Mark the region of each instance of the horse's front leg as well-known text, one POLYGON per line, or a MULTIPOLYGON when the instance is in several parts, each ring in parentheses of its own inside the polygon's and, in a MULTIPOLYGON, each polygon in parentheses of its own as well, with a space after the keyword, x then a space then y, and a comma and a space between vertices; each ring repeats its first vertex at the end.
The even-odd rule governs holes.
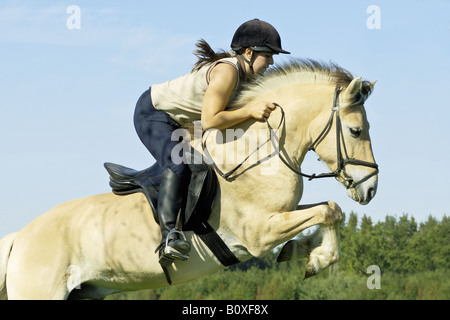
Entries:
POLYGON ((319 229, 312 234, 297 240, 292 240, 286 243, 282 249, 277 261, 285 261, 304 257, 308 258, 305 274, 305 278, 311 277, 330 265, 337 262, 340 257, 340 251, 338 233, 339 225, 343 218, 341 210, 337 204, 333 202, 318 203, 320 204, 298 206, 297 210, 273 215, 269 220, 268 227, 268 232, 264 235, 267 241, 272 241, 281 243, 291 239, 307 228, 318 224, 319 229), (269 240, 270 236, 273 239, 269 240))
POLYGON ((310 235, 289 241, 283 246, 277 259, 277 262, 287 261, 302 258, 308 258, 305 270, 305 279, 315 275, 325 268, 339 261, 341 255, 339 243, 338 229, 338 225, 333 226, 320 226, 315 232, 310 235))

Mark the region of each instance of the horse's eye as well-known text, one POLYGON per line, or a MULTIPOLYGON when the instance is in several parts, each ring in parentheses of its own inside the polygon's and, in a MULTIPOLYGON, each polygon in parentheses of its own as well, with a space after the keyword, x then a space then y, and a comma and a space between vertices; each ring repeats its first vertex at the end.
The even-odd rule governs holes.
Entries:
POLYGON ((353 128, 349 128, 351 135, 356 138, 360 136, 362 129, 359 127, 355 127, 353 128))

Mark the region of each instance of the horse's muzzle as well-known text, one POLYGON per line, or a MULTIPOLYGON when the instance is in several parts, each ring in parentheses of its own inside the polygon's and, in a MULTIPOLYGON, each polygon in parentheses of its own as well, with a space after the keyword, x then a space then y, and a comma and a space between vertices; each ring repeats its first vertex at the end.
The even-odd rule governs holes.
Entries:
POLYGON ((360 204, 362 205, 366 205, 375 197, 377 190, 377 176, 374 176, 368 180, 363 183, 358 185, 358 186, 350 188, 347 189, 347 193, 349 197, 356 201, 360 204))

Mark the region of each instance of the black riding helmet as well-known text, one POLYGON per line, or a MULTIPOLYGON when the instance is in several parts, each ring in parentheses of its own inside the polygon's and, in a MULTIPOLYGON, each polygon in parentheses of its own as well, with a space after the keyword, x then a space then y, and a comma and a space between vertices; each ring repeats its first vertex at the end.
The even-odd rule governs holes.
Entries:
MULTIPOLYGON (((281 39, 279 34, 275 28, 267 22, 257 19, 253 19, 242 24, 235 33, 232 40, 231 47, 234 51, 238 53, 246 47, 258 52, 267 52, 275 54, 283 53, 286 54, 290 54, 290 52, 283 50, 281 44, 281 39)), ((253 71, 253 64, 255 55, 252 55, 251 61, 249 61, 241 55, 241 56, 249 65, 251 70, 253 71)))

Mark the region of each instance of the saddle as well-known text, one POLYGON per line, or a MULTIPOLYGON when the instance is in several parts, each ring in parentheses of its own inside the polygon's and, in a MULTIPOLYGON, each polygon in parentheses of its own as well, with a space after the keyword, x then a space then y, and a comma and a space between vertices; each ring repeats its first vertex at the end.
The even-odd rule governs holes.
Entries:
MULTIPOLYGON (((208 219, 211 213, 218 186, 217 177, 214 170, 205 163, 199 164, 189 164, 191 175, 185 207, 181 211, 181 216, 176 226, 184 231, 192 231, 200 237, 224 266, 229 266, 240 262, 208 223, 208 219)), ((162 167, 157 163, 147 169, 139 171, 116 164, 107 162, 104 165, 110 176, 110 185, 114 194, 123 196, 139 192, 143 193, 146 197, 152 209, 155 221, 159 224, 157 209, 158 194, 162 176, 162 167)))
MULTIPOLYGON (((217 178, 214 171, 205 164, 189 165, 192 172, 185 206, 182 211, 184 213, 182 217, 182 229, 187 232, 195 229, 192 227, 199 223, 207 221, 210 216, 217 189, 217 178)), ((116 164, 112 163, 103 164, 110 175, 110 185, 113 192, 117 195, 126 195, 141 192, 145 195, 153 211, 155 220, 159 225, 159 219, 157 213, 157 205, 159 188, 161 181, 162 173, 162 169, 158 163, 144 170, 139 171, 116 164)))

